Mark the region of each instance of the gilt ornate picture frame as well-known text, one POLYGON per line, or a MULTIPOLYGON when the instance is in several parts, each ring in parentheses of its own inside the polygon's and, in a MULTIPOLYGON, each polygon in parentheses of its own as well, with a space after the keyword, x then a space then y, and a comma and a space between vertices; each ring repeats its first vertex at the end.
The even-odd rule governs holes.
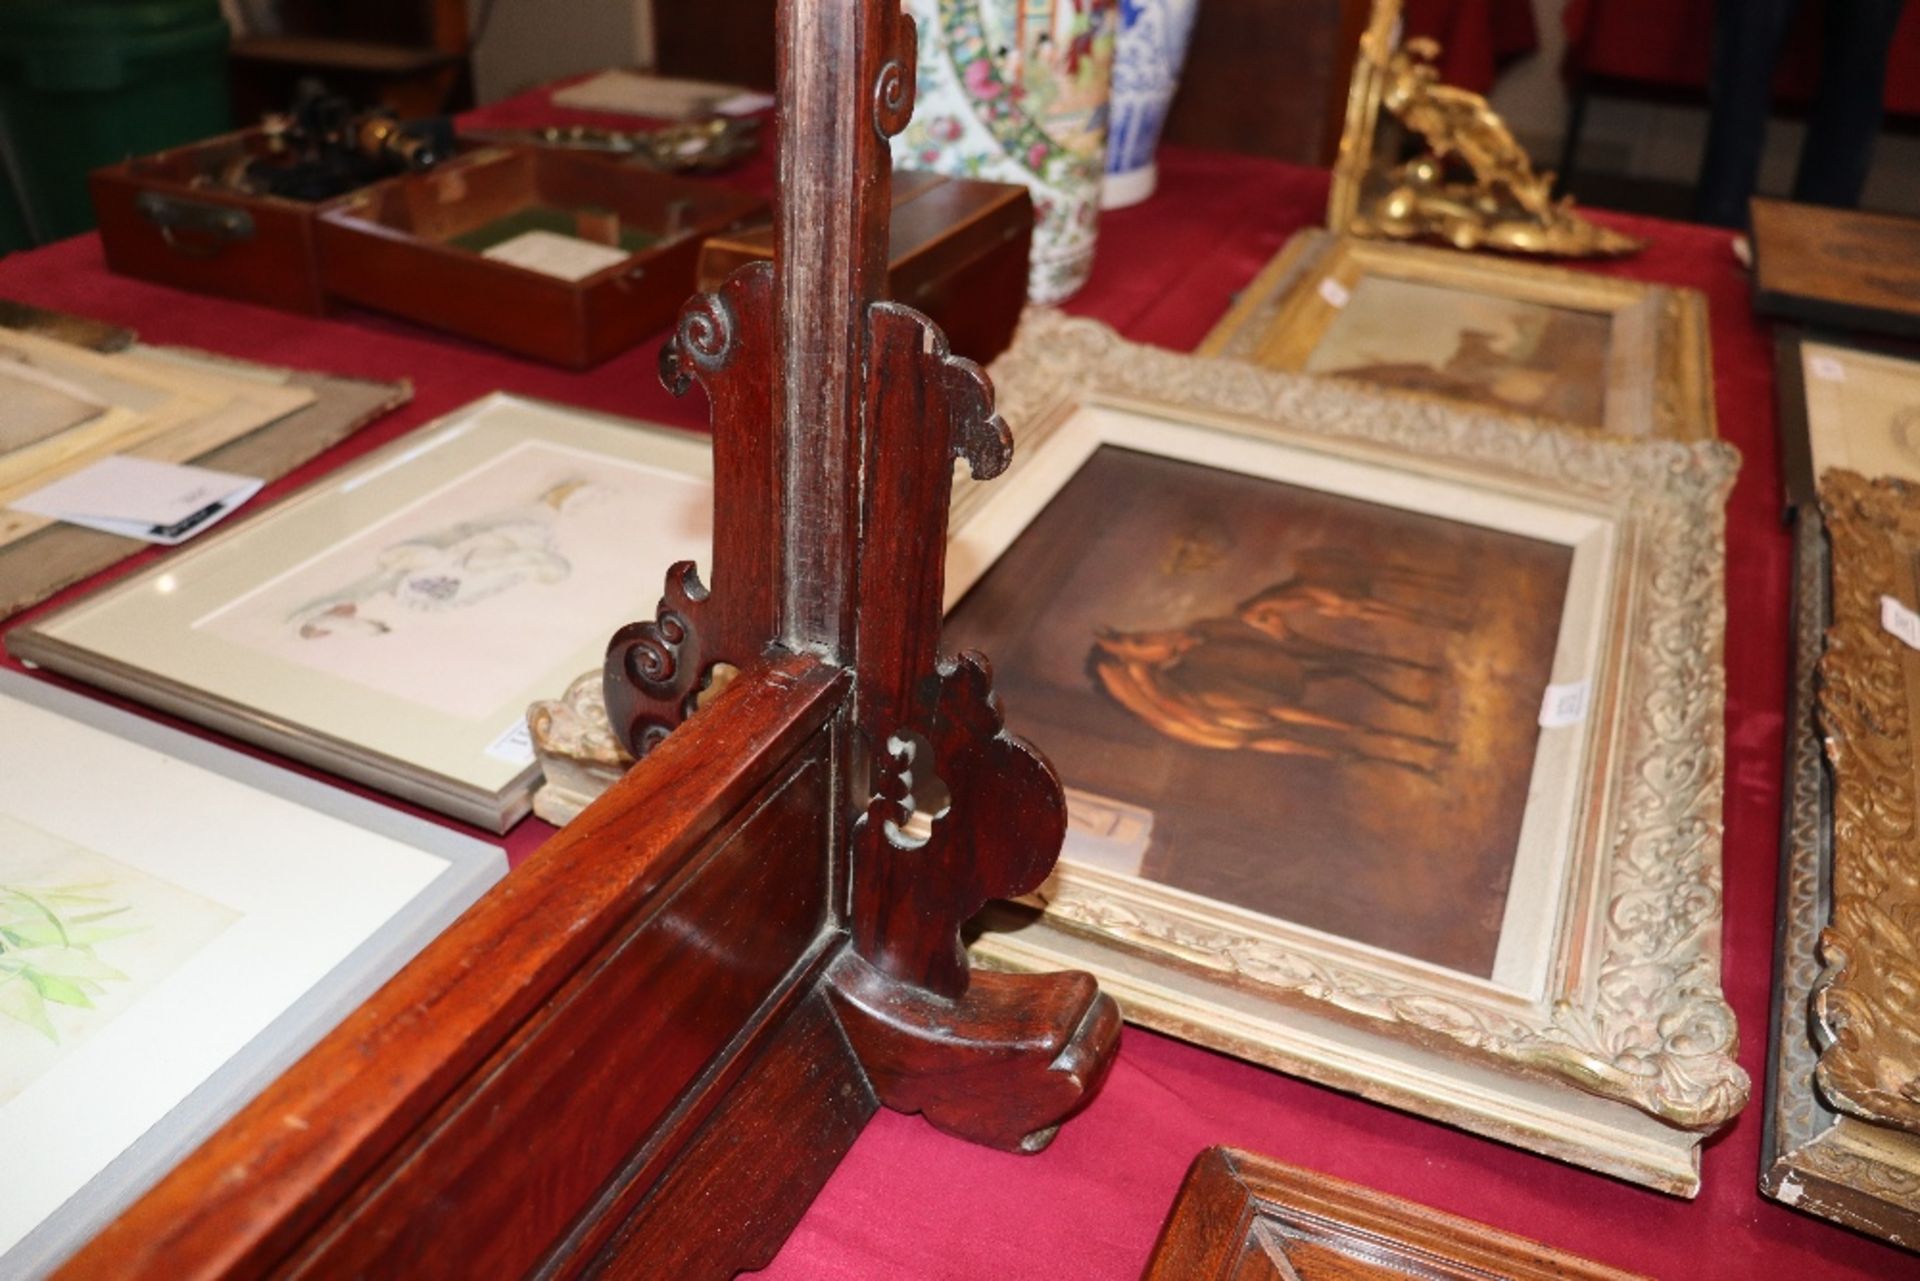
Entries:
POLYGON ((1415 246, 1359 240, 1311 228, 1298 233, 1250 285, 1198 351, 1282 370, 1325 374, 1372 383, 1395 391, 1550 419, 1562 425, 1634 438, 1711 439, 1716 432, 1705 299, 1695 290, 1624 280, 1583 271, 1415 246))
POLYGON ((1911 608, 1920 601, 1915 565, 1920 546, 1912 483, 1832 469, 1822 474, 1819 507, 1802 506, 1796 514, 1794 649, 1767 1112, 1760 1183, 1764 1193, 1790 1206, 1910 1247, 1920 1242, 1920 1111, 1912 1102, 1911 1065, 1920 1059, 1920 1026, 1904 998, 1920 939, 1910 925, 1920 890, 1920 839, 1914 831, 1914 723, 1920 656, 1882 627, 1883 597, 1911 608))
MULTIPOLYGON (((1547 432, 1498 414, 1131 345, 1095 323, 1034 312, 992 373, 1021 448, 997 491, 960 494, 949 556, 949 641, 968 641, 969 591, 993 593, 996 562, 1065 584, 1050 629, 1082 616, 1093 531, 1169 501, 1204 520, 1238 520, 1225 500, 1127 488, 1103 473, 1093 515, 1049 523, 1047 513, 1097 461, 1162 460, 1275 488, 1290 508, 1276 570, 1223 612, 1202 574, 1237 565, 1256 534, 1139 544, 1128 573, 1196 574, 1152 620, 1115 611, 1069 658, 1086 657, 1079 690, 1058 661, 1045 679, 1026 669, 1045 648, 998 636, 996 674, 1010 726, 1042 743, 1067 783, 1076 826, 1056 875, 1024 905, 989 912, 974 949, 985 962, 1018 969, 1088 968, 1141 1024, 1680 1196, 1697 1190, 1699 1142, 1738 1112, 1748 1096, 1732 1015, 1720 992, 1720 815, 1723 761, 1723 505, 1737 457, 1720 443, 1625 442, 1547 432), (1088 787, 1097 717, 1116 757, 1135 762, 1142 723, 1176 748, 1210 753, 1200 771, 1141 766, 1134 780, 1222 776, 1257 756, 1270 774, 1241 793, 1280 793, 1300 770, 1347 812, 1296 799, 1264 833, 1272 867, 1293 866, 1296 902, 1364 864, 1364 840, 1379 814, 1413 805, 1442 827, 1465 762, 1522 775, 1517 846, 1445 891, 1462 903, 1503 901, 1491 963, 1289 920, 1231 878, 1191 873, 1222 847, 1173 795, 1141 793, 1121 770, 1088 787), (1498 679, 1457 668, 1462 653, 1485 651, 1516 561, 1478 541, 1495 533, 1565 553, 1549 666, 1526 669, 1527 645, 1501 641, 1498 679), (1343 579, 1305 572, 1321 559, 1299 531, 1310 524, 1355 547, 1345 520, 1413 520, 1415 552, 1343 579), (1541 711, 1531 750, 1472 756, 1497 686, 1541 711), (1449 546, 1482 568, 1469 586, 1406 586, 1449 546), (1408 628, 1473 639, 1419 652, 1408 628), (1483 609, 1468 621, 1436 615, 1448 593, 1483 609), (1363 621, 1401 628, 1392 643, 1353 629, 1363 621), (1172 864, 1153 844, 1163 829, 1177 845, 1172 864), (1452 707, 1450 729, 1414 719, 1452 707), (1289 829, 1313 835, 1305 851, 1287 846, 1289 829), (1313 514, 1337 497, 1359 507, 1313 514)), ((1442 874, 1466 856, 1457 841, 1403 863, 1402 875, 1442 874)))

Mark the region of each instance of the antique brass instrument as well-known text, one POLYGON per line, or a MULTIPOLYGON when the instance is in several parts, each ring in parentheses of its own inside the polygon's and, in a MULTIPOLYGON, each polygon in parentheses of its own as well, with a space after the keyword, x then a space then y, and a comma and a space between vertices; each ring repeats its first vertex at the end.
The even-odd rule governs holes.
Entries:
POLYGON ((1328 226, 1337 233, 1397 240, 1438 240, 1458 248, 1570 257, 1619 256, 1639 251, 1644 241, 1590 222, 1576 211, 1570 198, 1552 196, 1553 173, 1536 173, 1527 154, 1482 96, 1442 83, 1435 63, 1441 48, 1428 38, 1400 39, 1401 0, 1375 0, 1370 22, 1359 45, 1329 205, 1328 226), (1382 112, 1423 143, 1420 152, 1402 163, 1375 159, 1382 112))

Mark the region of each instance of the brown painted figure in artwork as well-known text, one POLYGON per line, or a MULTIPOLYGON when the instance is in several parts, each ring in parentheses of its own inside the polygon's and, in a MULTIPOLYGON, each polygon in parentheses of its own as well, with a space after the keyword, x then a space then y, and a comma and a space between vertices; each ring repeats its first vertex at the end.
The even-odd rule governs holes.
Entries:
POLYGON ((1431 635, 1463 632, 1472 620, 1456 578, 1392 564, 1370 565, 1337 549, 1317 548, 1300 552, 1288 577, 1238 605, 1231 617, 1206 617, 1172 629, 1126 632, 1102 630, 1087 659, 1091 676, 1107 694, 1162 734, 1198 746, 1389 766, 1431 779, 1453 747, 1433 718, 1444 668, 1431 658, 1431 635), (1314 689, 1337 682, 1356 687, 1390 712, 1372 719, 1328 714, 1310 705, 1314 689))

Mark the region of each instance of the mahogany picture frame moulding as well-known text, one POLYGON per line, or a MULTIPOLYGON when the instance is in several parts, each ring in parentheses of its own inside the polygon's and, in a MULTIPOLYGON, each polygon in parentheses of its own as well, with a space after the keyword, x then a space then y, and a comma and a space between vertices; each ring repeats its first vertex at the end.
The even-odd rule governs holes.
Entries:
POLYGON ((1641 1278, 1466 1219, 1243 1150, 1215 1146, 1202 1152, 1190 1167, 1162 1228, 1142 1281, 1487 1281, 1647 1281, 1641 1278))
POLYGON ((1027 893, 1051 870, 1066 827, 1060 783, 1041 755, 1003 730, 984 658, 939 656, 942 558, 954 457, 983 479, 1006 467, 1012 445, 985 378, 921 315, 884 300, 890 173, 886 141, 912 114, 915 33, 897 0, 781 0, 778 17, 781 194, 775 256, 689 303, 661 360, 670 385, 706 387, 714 417, 716 540, 710 590, 688 563, 673 567, 659 615, 616 634, 605 667, 609 711, 640 764, 67 1265, 68 1278, 603 1276, 718 1278, 766 1263, 879 1105, 920 1113, 943 1131, 1008 1150, 1035 1151, 1098 1088, 1118 1043, 1119 1013, 1087 975, 970 974, 958 929, 989 898, 1027 893), (721 664, 738 674, 691 715, 721 664))

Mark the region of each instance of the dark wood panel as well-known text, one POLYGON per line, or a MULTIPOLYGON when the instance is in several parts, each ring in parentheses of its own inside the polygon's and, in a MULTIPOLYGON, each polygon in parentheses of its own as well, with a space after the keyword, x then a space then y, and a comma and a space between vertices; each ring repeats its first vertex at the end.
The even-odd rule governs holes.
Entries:
POLYGON ((1163 133, 1164 142, 1275 157, 1302 164, 1329 165, 1338 147, 1353 59, 1370 10, 1366 0, 1207 0, 1199 5, 1188 60, 1163 133))
POLYGON ((458 1237, 461 1266, 472 1275, 521 1276, 576 1219, 696 1078, 771 997, 804 955, 826 943, 831 761, 823 731, 746 809, 745 815, 660 894, 540 1014, 476 1074, 476 1084, 437 1110, 398 1160, 368 1182, 369 1192, 338 1212, 319 1244, 292 1271, 303 1276, 416 1276, 446 1265, 448 1238, 458 1237))
POLYGON ((653 13, 656 70, 665 75, 715 80, 766 90, 775 87, 775 0, 701 0, 700 4, 679 0, 654 0, 653 13))
POLYGON ((784 1026, 781 1037, 741 1087, 741 1094, 701 1133, 691 1151, 597 1260, 591 1274, 647 1281, 664 1277, 695 1281, 726 1277, 731 1267, 763 1268, 775 1253, 879 1103, 824 997, 816 991, 784 1026), (739 1198, 741 1187, 788 1190, 785 1200, 739 1198), (720 1225, 698 1211, 713 1204, 732 1205, 732 1214, 720 1225))
MULTIPOLYGON (((631 923, 649 897, 682 873, 799 749, 815 739, 845 698, 846 675, 805 658, 787 658, 747 670, 713 705, 459 920, 406 969, 71 1262, 65 1276, 166 1279, 265 1275, 378 1169, 400 1170, 421 1126, 443 1103, 484 1087, 476 1069, 495 1057, 631 923)), ((575 1109, 592 1115, 597 1099, 548 1098, 548 1118, 558 1125, 575 1109)), ((650 1070, 650 1057, 634 1048, 626 1069, 637 1080, 650 1070)), ((407 1165, 406 1178, 435 1186, 441 1170, 407 1165)), ((736 946, 750 950, 759 931, 751 921, 736 946)), ((460 1275, 457 1257, 446 1255, 435 1271, 460 1275)))

